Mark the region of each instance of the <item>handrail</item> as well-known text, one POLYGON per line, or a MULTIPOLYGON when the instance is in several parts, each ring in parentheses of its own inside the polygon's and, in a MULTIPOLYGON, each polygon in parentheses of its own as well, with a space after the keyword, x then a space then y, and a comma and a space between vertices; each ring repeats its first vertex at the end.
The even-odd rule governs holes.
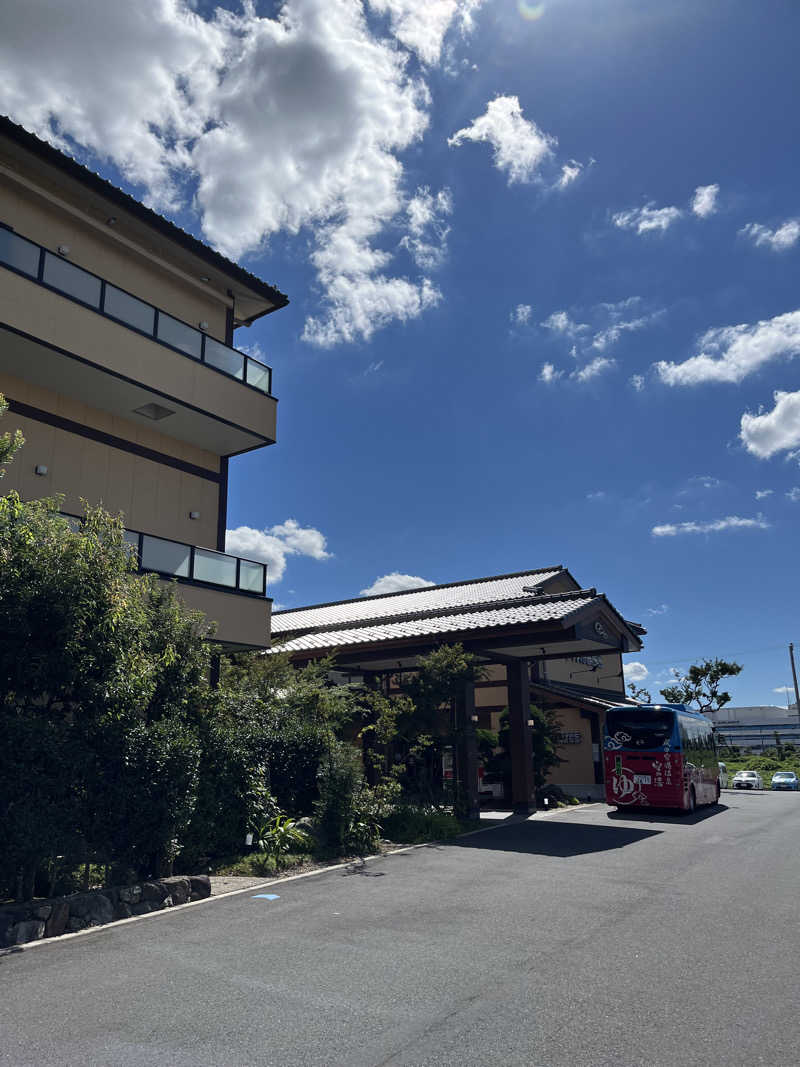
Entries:
POLYGON ((268 396, 272 396, 272 370, 268 365, 210 336, 202 330, 196 328, 42 246, 20 235, 0 220, 0 265, 149 339, 204 365, 268 396))

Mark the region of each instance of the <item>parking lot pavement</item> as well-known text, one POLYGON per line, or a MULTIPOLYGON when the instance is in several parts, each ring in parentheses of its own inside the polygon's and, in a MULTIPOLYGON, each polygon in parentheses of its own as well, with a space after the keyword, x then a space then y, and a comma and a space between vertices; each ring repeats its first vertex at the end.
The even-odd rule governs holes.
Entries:
POLYGON ((4 1067, 126 1067, 143 1064, 308 1067, 402 1065, 406 1067, 533 1067, 676 1067, 726 1063, 795 1062, 800 1035, 796 1006, 797 914, 800 850, 786 847, 800 832, 800 805, 794 795, 727 791, 720 805, 688 817, 645 811, 614 813, 600 804, 506 825, 441 846, 417 848, 372 862, 226 897, 0 957, 0 1064, 4 1067), (742 958, 750 963, 727 981, 742 958))

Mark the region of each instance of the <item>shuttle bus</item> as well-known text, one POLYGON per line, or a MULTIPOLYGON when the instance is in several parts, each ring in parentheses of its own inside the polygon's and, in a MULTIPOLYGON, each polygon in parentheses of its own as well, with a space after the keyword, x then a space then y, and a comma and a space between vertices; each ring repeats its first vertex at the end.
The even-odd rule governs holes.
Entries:
POLYGON ((679 704, 622 706, 609 709, 606 715, 604 734, 604 760, 606 799, 608 804, 616 807, 641 806, 672 808, 692 813, 696 806, 718 802, 720 794, 719 765, 712 723, 708 718, 679 704))

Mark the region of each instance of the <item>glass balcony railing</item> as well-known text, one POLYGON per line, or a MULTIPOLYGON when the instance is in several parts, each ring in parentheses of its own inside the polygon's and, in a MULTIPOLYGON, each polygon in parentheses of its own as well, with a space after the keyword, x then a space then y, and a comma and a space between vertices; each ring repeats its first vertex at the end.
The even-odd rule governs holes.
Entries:
POLYGON ((204 332, 179 320, 16 233, 0 222, 0 264, 124 326, 267 395, 272 395, 272 372, 269 366, 209 336, 204 332))
MULTIPOLYGON (((266 597, 267 564, 217 551, 202 548, 132 530, 126 528, 123 538, 131 547, 141 571, 189 583, 211 586, 253 596, 266 597)), ((82 523, 81 517, 61 512, 75 532, 80 530, 82 523)))

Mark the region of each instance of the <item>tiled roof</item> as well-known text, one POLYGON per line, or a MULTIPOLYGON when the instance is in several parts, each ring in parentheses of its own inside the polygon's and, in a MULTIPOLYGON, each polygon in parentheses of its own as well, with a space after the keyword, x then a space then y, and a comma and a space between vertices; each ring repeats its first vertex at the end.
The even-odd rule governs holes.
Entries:
POLYGON ((282 644, 273 645, 273 650, 295 652, 337 648, 403 639, 552 621, 563 621, 592 603, 603 600, 593 589, 552 595, 524 596, 506 604, 494 603, 483 608, 463 607, 459 610, 430 609, 395 619, 365 620, 355 627, 323 628, 303 633, 282 644))
POLYGON ((410 591, 344 601, 272 613, 272 632, 274 636, 286 633, 338 626, 346 630, 346 624, 360 624, 368 620, 385 619, 422 613, 490 604, 530 597, 526 589, 542 586, 565 570, 561 565, 552 567, 424 588, 410 591))
POLYGON ((622 693, 596 688, 591 688, 564 682, 547 682, 531 682, 531 689, 545 692, 549 695, 571 701, 592 705, 604 709, 621 705, 628 705, 635 706, 640 703, 622 693))
POLYGON ((268 299, 276 310, 289 304, 288 297, 276 288, 229 259, 158 213, 147 207, 130 195, 48 143, 26 130, 6 116, 0 115, 0 132, 105 197, 221 271, 237 279, 253 291, 268 299))

